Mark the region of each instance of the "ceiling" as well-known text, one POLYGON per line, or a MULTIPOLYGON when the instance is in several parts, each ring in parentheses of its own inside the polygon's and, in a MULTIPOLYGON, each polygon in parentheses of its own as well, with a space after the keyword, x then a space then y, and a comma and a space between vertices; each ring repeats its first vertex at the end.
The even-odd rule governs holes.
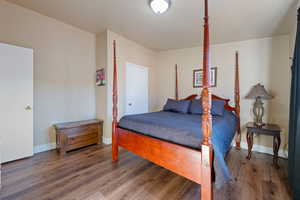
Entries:
MULTIPOLYGON (((87 31, 97 34, 109 29, 143 45, 154 50, 162 50, 200 46, 202 42, 203 33, 202 29, 203 7, 203 0, 172 0, 172 4, 170 10, 166 13, 162 15, 155 15, 149 7, 148 0, 46 0, 7 0, 9 1, 56 19, 75 26, 87 31)), ((210 0, 209 5, 211 32, 211 37, 212 43, 223 43, 235 41, 239 41, 285 34, 289 33, 293 23, 293 16, 291 11, 294 10, 299 0, 210 0)))

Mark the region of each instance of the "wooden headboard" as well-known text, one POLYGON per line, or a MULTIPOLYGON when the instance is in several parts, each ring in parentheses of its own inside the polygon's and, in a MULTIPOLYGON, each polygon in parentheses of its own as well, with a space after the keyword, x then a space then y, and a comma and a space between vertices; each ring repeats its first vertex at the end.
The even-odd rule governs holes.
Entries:
MULTIPOLYGON (((213 94, 212 95, 212 100, 222 100, 226 102, 224 106, 225 109, 227 110, 236 112, 236 111, 235 107, 233 107, 229 105, 230 99, 226 99, 213 94)), ((198 97, 200 97, 200 96, 196 94, 193 94, 181 100, 194 100, 198 97)))
MULTIPOLYGON (((239 56, 238 52, 236 52, 235 57, 235 84, 234 93, 235 107, 233 107, 229 105, 230 99, 226 99, 219 96, 213 94, 211 95, 212 99, 224 100, 226 102, 224 106, 226 110, 227 110, 235 112, 239 119, 240 119, 240 92, 239 73, 239 56)), ((175 68, 175 99, 178 100, 179 98, 178 85, 178 66, 176 63, 175 68)), ((191 95, 181 100, 193 100, 200 96, 196 94, 193 94, 191 95)))

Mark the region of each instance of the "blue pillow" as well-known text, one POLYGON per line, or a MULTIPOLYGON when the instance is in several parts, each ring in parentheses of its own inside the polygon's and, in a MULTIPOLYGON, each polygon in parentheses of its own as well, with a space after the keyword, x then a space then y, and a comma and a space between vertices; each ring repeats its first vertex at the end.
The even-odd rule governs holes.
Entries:
POLYGON ((223 116, 224 114, 224 109, 225 111, 224 105, 225 107, 225 101, 223 100, 212 100, 212 115, 214 115, 223 116))
POLYGON ((182 113, 188 113, 188 111, 190 104, 191 101, 189 100, 181 100, 177 101, 179 100, 168 99, 166 104, 165 105, 163 109, 165 111, 170 111, 182 113))
MULTIPOLYGON (((217 99, 213 100, 212 101, 212 107, 211 114, 214 115, 223 116, 225 108, 224 109, 225 101, 221 100, 215 100, 217 99)), ((189 113, 194 114, 203 114, 202 106, 202 102, 201 104, 200 100, 192 100, 189 110, 189 113)))
POLYGON ((200 101, 201 100, 193 100, 192 99, 191 104, 189 108, 189 113, 194 114, 199 114, 201 115, 203 111, 202 109, 202 105, 200 101))

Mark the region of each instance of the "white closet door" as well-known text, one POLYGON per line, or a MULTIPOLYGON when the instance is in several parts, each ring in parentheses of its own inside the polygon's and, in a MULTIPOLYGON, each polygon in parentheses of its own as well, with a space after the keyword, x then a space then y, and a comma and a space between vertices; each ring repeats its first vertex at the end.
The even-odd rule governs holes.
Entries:
POLYGON ((149 90, 148 77, 148 68, 146 67, 141 66, 129 63, 127 63, 126 68, 126 114, 134 114, 147 113, 148 111, 148 94, 149 90))
POLYGON ((32 108, 33 104, 33 50, 1 43, 0 44, 0 128, 1 136, 0 134, 1 144, 1 157, 2 163, 28 157, 33 155, 33 112, 32 108))

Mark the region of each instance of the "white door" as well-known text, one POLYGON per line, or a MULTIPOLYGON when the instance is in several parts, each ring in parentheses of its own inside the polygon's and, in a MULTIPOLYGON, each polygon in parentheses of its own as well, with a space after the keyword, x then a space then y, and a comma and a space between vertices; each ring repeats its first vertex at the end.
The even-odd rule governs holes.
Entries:
POLYGON ((130 63, 127 63, 126 66, 126 114, 134 114, 147 113, 148 111, 148 93, 149 89, 148 84, 148 68, 130 63))
POLYGON ((33 50, 1 43, 0 44, 0 124, 1 154, 1 159, 2 163, 28 157, 33 155, 33 113, 32 109, 33 101, 33 50))

